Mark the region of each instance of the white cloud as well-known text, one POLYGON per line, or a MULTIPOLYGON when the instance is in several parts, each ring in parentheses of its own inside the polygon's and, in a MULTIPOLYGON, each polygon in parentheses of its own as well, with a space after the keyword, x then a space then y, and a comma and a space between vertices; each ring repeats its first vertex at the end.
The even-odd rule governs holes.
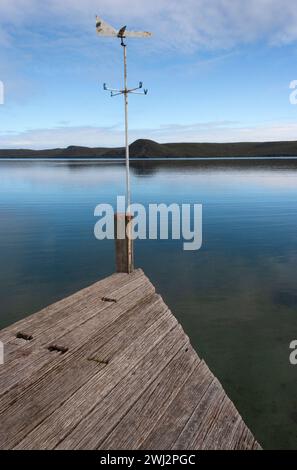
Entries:
POLYGON ((200 48, 213 48, 218 49, 231 48, 237 45, 262 41, 272 44, 290 43, 297 40, 297 10, 292 0, 167 0, 43 0, 42 4, 39 0, 1 0, 0 9, 1 26, 0 41, 7 42, 9 34, 12 38, 19 28, 25 30, 33 25, 38 26, 40 31, 60 34, 64 27, 68 31, 72 29, 75 34, 84 34, 92 28, 95 14, 99 13, 119 27, 126 23, 131 27, 145 28, 153 31, 155 36, 155 45, 193 50, 200 48))
MULTIPOLYGON (((158 128, 142 129, 130 129, 130 140, 131 142, 139 138, 146 138, 162 142, 237 142, 260 141, 297 140, 297 123, 273 123, 262 125, 258 125, 247 127, 234 122, 223 121, 221 122, 215 122, 195 123, 188 125, 169 124, 158 128)), ((117 127, 93 127, 89 126, 77 127, 62 126, 51 129, 33 129, 18 133, 8 131, 0 133, 0 148, 30 148, 34 149, 66 147, 70 145, 97 147, 112 147, 123 146, 123 131, 117 127)))
MULTIPOLYGON (((109 61, 114 61, 108 48, 103 48, 99 51, 98 41, 95 35, 95 13, 99 14, 118 27, 125 24, 132 28, 151 30, 154 34, 153 39, 146 42, 145 52, 163 48, 170 48, 180 53, 204 49, 222 50, 214 57, 202 57, 197 64, 209 66, 214 62, 222 60, 237 52, 234 48, 243 44, 262 43, 277 45, 296 42, 297 38, 297 8, 292 0, 105 0, 23 0, 0 0, 0 54, 4 55, 3 79, 7 84, 7 96, 24 93, 24 86, 37 93, 40 85, 29 84, 30 72, 30 64, 42 64, 49 57, 48 48, 54 48, 57 53, 61 50, 61 58, 66 57, 65 49, 75 50, 78 54, 101 55, 101 62, 107 70, 109 61), (13 55, 10 51, 3 52, 7 48, 14 48, 13 55), (37 50, 36 62, 33 58, 37 50)), ((151 138, 161 142, 170 141, 199 141, 294 140, 297 135, 297 125, 289 123, 277 123, 270 125, 248 127, 234 123, 202 123, 189 126, 169 125, 154 129, 131 130, 131 140, 141 137, 151 138)), ((0 147, 25 147, 29 148, 62 147, 69 145, 108 146, 122 145, 122 131, 114 128, 99 128, 87 126, 74 128, 64 125, 56 128, 28 130, 18 134, 2 132, 0 136, 0 147)), ((139 48, 142 57, 142 46, 143 42, 139 41, 139 48)), ((194 69, 198 62, 194 62, 189 68, 194 69)), ((74 66, 76 60, 67 62, 74 66)))

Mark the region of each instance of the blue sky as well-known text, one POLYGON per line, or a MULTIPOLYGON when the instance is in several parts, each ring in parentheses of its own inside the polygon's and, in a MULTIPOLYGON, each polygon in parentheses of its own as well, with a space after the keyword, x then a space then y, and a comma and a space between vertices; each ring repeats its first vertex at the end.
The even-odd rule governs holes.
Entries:
POLYGON ((43 0, 0 0, 0 77, 5 87, 5 104, 0 106, 0 147, 46 148, 73 145, 106 146, 118 146, 123 144, 123 97, 111 98, 102 88, 103 81, 116 88, 122 84, 122 50, 117 40, 97 37, 95 31, 95 14, 99 14, 117 28, 126 24, 129 28, 150 30, 154 36, 150 39, 130 39, 128 43, 129 85, 136 85, 140 79, 149 90, 148 96, 132 96, 130 102, 130 141, 140 138, 149 138, 162 142, 187 141, 219 142, 234 141, 297 140, 297 106, 290 104, 290 81, 297 79, 297 10, 291 0, 152 0, 148 1, 138 0, 43 0))

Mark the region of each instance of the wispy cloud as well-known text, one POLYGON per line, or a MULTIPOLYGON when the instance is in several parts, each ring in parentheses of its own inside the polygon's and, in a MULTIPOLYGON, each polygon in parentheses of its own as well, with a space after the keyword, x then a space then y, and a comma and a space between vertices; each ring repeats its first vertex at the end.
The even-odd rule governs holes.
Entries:
POLYGON ((290 0, 238 0, 234 1, 226 0, 173 0, 128 0, 124 2, 120 0, 44 0, 41 5, 40 0, 1 0, 0 9, 1 27, 0 42, 7 45, 18 34, 20 27, 24 35, 27 27, 29 33, 33 27, 46 36, 50 33, 54 33, 57 37, 66 31, 73 34, 73 40, 78 34, 82 35, 89 31, 95 14, 100 13, 119 27, 126 23, 133 27, 141 27, 153 30, 155 37, 155 45, 192 50, 204 48, 224 49, 231 48, 237 45, 263 41, 273 45, 294 42, 297 38, 297 10, 294 3, 290 0))
MULTIPOLYGON (((0 147, 23 147, 28 148, 63 147, 68 145, 111 146, 122 145, 122 129, 118 127, 102 127, 119 118, 115 104, 115 115, 111 114, 111 105, 95 94, 94 82, 98 80, 118 84, 121 59, 116 41, 109 41, 107 47, 95 37, 95 13, 100 14, 117 27, 127 24, 130 29, 150 29, 154 35, 151 40, 133 42, 133 59, 129 65, 129 80, 134 83, 135 69, 139 70, 139 78, 146 79, 153 92, 150 97, 154 112, 146 115, 141 129, 131 129, 131 140, 142 137, 150 138, 161 142, 172 141, 230 141, 295 139, 297 126, 288 122, 248 126, 242 121, 252 115, 254 119, 293 115, 293 108, 288 112, 288 91, 280 91, 272 113, 271 95, 265 95, 260 105, 257 101, 257 87, 261 87, 265 73, 261 58, 252 59, 245 75, 238 73, 238 80, 243 80, 242 89, 248 89, 250 97, 254 91, 254 112, 246 113, 236 97, 230 107, 224 102, 219 111, 212 90, 222 77, 222 93, 231 93, 229 74, 240 72, 242 55, 246 45, 263 44, 275 46, 297 42, 297 9, 291 0, 138 0, 31 0, 0 0, 0 78, 5 83, 6 103, 0 111, 7 114, 1 125, 0 147), (196 120, 195 116, 203 116, 207 119, 218 117, 242 120, 241 124, 227 121, 181 125, 175 124, 159 125, 163 122, 196 120), (182 79, 188 91, 193 90, 193 107, 188 97, 184 104, 180 89, 182 79), (200 72, 210 77, 210 82, 202 81, 198 94, 196 84, 200 72), (87 96, 82 113, 81 101, 74 108, 75 97, 87 96), (19 133, 5 131, 5 126, 18 129, 33 128, 19 133), (260 82, 250 84, 250 75, 258 73, 260 82), (169 81, 171 102, 165 95, 169 81), (100 113, 92 106, 96 99, 100 108, 100 113), (84 123, 101 123, 101 127, 92 127, 84 123), (175 98, 181 105, 172 110, 175 98), (148 62, 143 59, 144 53, 150 56, 148 62), (215 67, 222 75, 215 77, 215 67), (93 90, 84 96, 83 90, 93 90), (60 120, 61 127, 53 127, 60 120), (70 127, 74 122, 79 127, 70 127), (192 112, 200 106, 199 112, 192 112), (277 105, 282 110, 278 114, 277 105), (206 113, 206 100, 209 106, 206 113), (173 90, 176 86, 176 98, 173 90)), ((285 87, 294 76, 284 77, 281 73, 277 87, 285 87)), ((283 72, 288 65, 288 61, 279 69, 283 72)), ((267 91, 271 79, 267 76, 267 91)))
MULTIPOLYGON (((244 126, 239 123, 226 121, 213 122, 195 123, 188 125, 170 124, 156 128, 142 129, 130 129, 131 142, 139 138, 147 138, 161 142, 234 142, 263 141, 296 140, 297 130, 297 123, 278 122, 255 126, 244 126)), ((0 148, 29 148, 36 149, 65 147, 69 145, 78 145, 94 147, 98 147, 102 146, 111 147, 123 146, 123 132, 118 126, 104 127, 96 127, 88 126, 76 127, 62 126, 50 129, 33 129, 18 133, 12 131, 8 131, 0 133, 0 148)))

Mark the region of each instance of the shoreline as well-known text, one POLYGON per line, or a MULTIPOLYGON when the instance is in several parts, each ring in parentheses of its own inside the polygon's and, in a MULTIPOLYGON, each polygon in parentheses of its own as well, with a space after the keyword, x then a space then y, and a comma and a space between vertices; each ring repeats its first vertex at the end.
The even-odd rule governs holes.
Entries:
MULTIPOLYGON (((183 160, 205 159, 210 160, 214 159, 218 160, 223 159, 248 159, 297 158, 297 141, 251 142, 221 143, 160 143, 146 139, 139 139, 129 145, 129 149, 130 159, 143 160, 149 159, 154 160, 160 159, 165 160, 171 159, 176 160, 185 159, 183 160)), ((121 147, 91 147, 71 145, 65 148, 30 149, 18 148, 0 149, 0 159, 58 159, 107 160, 120 160, 124 159, 126 155, 125 148, 121 147)))
MULTIPOLYGON (((230 156, 212 157, 208 156, 204 157, 130 157, 130 162, 135 162, 139 161, 143 162, 148 161, 150 162, 155 161, 161 161, 163 162, 170 161, 233 161, 286 161, 290 160, 293 161, 297 160, 297 155, 293 156, 284 156, 282 155, 278 156, 272 155, 274 156, 230 156)), ((124 157, 74 157, 45 157, 41 156, 31 157, 0 157, 0 162, 3 161, 9 162, 13 161, 30 162, 38 161, 53 162, 69 162, 73 161, 86 162, 126 162, 124 157)))

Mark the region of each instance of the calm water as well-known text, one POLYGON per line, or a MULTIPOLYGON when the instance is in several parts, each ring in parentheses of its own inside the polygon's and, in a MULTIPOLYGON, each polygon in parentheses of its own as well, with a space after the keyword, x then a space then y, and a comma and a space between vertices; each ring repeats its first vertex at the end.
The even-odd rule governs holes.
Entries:
MULTIPOLYGON (((289 344, 297 335, 297 161, 262 162, 158 162, 144 161, 132 164, 133 201, 138 202, 194 202, 203 204, 203 248, 196 252, 184 252, 180 241, 142 241, 136 243, 136 264, 145 270, 188 333, 194 346, 219 378, 230 396, 262 445, 267 448, 297 448, 297 367, 289 365, 289 344)), ((0 327, 7 325, 113 272, 114 266, 113 242, 94 239, 94 207, 101 202, 115 203, 116 194, 123 194, 124 168, 121 163, 37 162, 0 162, 0 327)))

